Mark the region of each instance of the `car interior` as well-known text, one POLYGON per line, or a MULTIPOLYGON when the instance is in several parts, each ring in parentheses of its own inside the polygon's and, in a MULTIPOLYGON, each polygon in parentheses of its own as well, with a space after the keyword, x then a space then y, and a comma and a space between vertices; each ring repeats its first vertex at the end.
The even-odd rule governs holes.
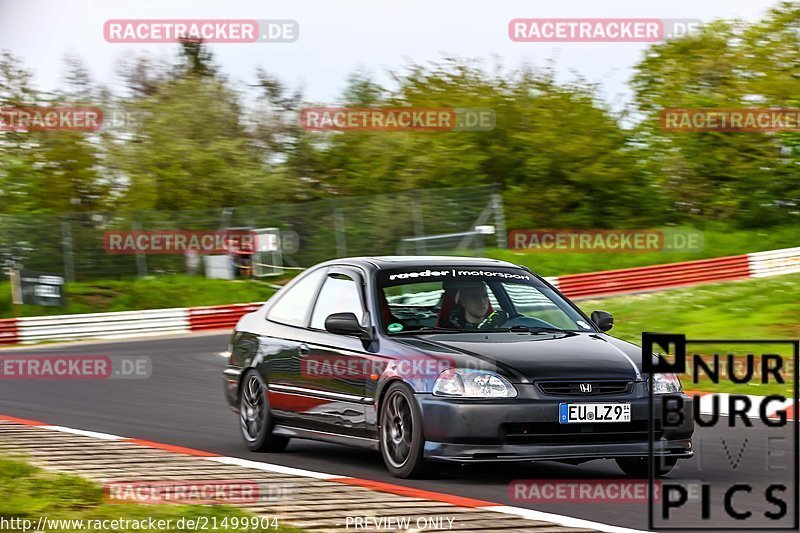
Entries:
MULTIPOLYGON (((386 295, 387 288, 378 291, 382 317, 385 324, 400 323, 405 331, 411 331, 426 328, 448 328, 457 326, 450 323, 450 317, 453 310, 456 306, 460 305, 458 301, 461 288, 458 283, 436 282, 438 289, 421 292, 409 292, 392 295, 386 295)), ((500 306, 495 292, 498 288, 487 283, 490 302, 489 313, 500 306)), ((391 289, 409 289, 414 286, 410 284, 388 288, 392 293, 391 289)))
MULTIPOLYGON (((404 332, 436 328, 458 328, 458 325, 451 323, 452 312, 460 305, 459 298, 464 282, 452 281, 419 283, 392 286, 377 290, 384 330, 389 324, 402 326, 396 330, 404 332)), ((524 326, 536 328, 557 328, 574 331, 575 326, 557 305, 550 301, 542 294, 536 292, 540 301, 523 303, 520 296, 511 296, 502 282, 484 282, 488 289, 489 303, 488 313, 500 311, 508 317, 498 327, 524 326)))

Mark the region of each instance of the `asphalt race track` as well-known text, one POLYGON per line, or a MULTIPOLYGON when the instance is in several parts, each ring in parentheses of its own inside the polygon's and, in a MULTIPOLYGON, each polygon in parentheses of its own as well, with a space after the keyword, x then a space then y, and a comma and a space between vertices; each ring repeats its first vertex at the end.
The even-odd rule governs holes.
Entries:
MULTIPOLYGON (((283 454, 259 454, 248 452, 240 442, 237 416, 228 408, 223 396, 221 372, 226 362, 220 353, 227 349, 228 334, 205 335, 100 343, 31 347, 20 350, 2 350, 0 355, 67 355, 148 356, 153 360, 153 375, 148 379, 80 380, 24 380, 0 379, 0 414, 37 420, 47 423, 178 445, 222 454, 340 475, 376 480, 576 517, 613 525, 647 529, 647 505, 643 503, 526 503, 510 499, 509 482, 520 479, 624 479, 613 461, 595 461, 576 466, 553 463, 456 466, 446 466, 435 479, 423 480, 399 480, 387 474, 378 453, 340 446, 304 441, 293 441, 283 454)), ((681 462, 669 478, 701 479, 715 483, 750 483, 755 489, 779 478, 789 482, 790 488, 785 497, 792 514, 791 472, 768 470, 766 439, 750 438, 743 451, 742 428, 728 428, 727 424, 696 431, 694 441, 695 449, 701 448, 702 473, 698 473, 698 458, 681 462)), ((750 509, 756 514, 775 508, 765 502, 763 491, 736 495, 737 506, 750 509)), ((791 423, 777 432, 790 443, 795 424, 791 423)), ((722 509, 719 500, 714 497, 713 510, 722 509)), ((787 456, 792 457, 791 445, 786 445, 787 456)))

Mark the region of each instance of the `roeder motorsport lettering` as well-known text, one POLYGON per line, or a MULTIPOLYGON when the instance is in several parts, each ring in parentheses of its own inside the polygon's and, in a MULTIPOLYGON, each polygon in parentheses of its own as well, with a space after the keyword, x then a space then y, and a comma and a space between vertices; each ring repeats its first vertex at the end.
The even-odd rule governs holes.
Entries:
POLYGON ((480 270, 460 270, 456 269, 444 270, 433 270, 427 269, 423 271, 406 272, 389 275, 389 281, 419 278, 429 278, 433 277, 437 278, 452 277, 494 277, 508 279, 531 280, 530 276, 523 274, 516 274, 509 272, 490 271, 480 270))

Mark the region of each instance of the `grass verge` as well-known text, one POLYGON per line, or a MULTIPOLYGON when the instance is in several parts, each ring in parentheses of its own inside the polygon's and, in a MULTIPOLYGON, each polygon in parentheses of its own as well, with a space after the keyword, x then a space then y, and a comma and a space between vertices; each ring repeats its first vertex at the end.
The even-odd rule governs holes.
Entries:
MULTIPOLYGON (((615 327, 609 332, 615 336, 640 345, 642 331, 686 334, 688 339, 800 339, 800 274, 789 275, 714 284, 657 292, 579 301, 579 305, 587 314, 596 309, 610 311, 615 317, 615 327)), ((686 389, 765 395, 772 393, 791 393, 792 385, 749 383, 741 385, 726 383, 714 384, 707 380, 692 384, 682 377, 686 389)), ((788 349, 769 345, 769 352, 789 355, 788 349)), ((689 350, 699 351, 701 346, 689 344, 689 350)), ((758 347, 746 346, 751 352, 758 347)), ((711 347, 703 347, 703 354, 711 347)), ((718 349, 731 349, 730 345, 718 349)))
MULTIPOLYGON (((93 530, 125 532, 146 530, 149 519, 169 521, 170 526, 158 531, 196 531, 187 527, 179 527, 179 520, 194 520, 198 523, 223 523, 223 519, 238 519, 238 523, 255 516, 229 506, 217 505, 145 505, 126 503, 114 503, 105 501, 102 487, 81 477, 47 472, 19 459, 1 458, 0 463, 0 520, 5 520, 6 524, 0 524, 0 530, 20 530, 26 519, 32 525, 29 530, 36 528, 41 516, 50 521, 42 530, 67 532, 93 530), (87 527, 87 521, 95 522, 107 520, 128 520, 117 524, 122 527, 87 527), (19 528, 10 526, 10 519, 15 519, 19 528), (84 527, 80 527, 74 520, 82 521, 84 527), (134 527, 137 522, 144 527, 134 527)), ((264 530, 285 533, 302 531, 298 529, 284 527, 276 524, 264 530)), ((232 531, 261 531, 261 528, 246 529, 229 527, 232 531)))
POLYGON ((66 307, 50 307, 26 305, 16 306, 11 304, 11 288, 8 282, 0 283, 0 317, 54 315, 137 310, 215 305, 263 301, 269 298, 276 290, 264 283, 251 280, 240 280, 230 281, 180 275, 122 280, 93 281, 68 283, 66 287, 66 307))

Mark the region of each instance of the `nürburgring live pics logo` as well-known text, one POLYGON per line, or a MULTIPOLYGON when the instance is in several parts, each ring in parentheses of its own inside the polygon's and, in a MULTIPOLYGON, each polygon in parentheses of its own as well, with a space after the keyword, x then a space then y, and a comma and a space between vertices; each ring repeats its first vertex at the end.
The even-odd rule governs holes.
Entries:
POLYGON ((648 333, 642 333, 643 369, 649 376, 648 391, 650 411, 648 527, 652 530, 798 530, 798 454, 800 450, 795 412, 798 404, 798 364, 800 340, 687 340, 685 335, 648 333), (654 454, 659 442, 658 434, 683 425, 689 416, 695 424, 693 461, 684 461, 679 472, 685 474, 693 468, 692 476, 701 480, 692 484, 700 493, 690 495, 688 486, 672 476, 661 480, 659 507, 653 497, 656 460, 663 460, 662 454, 654 454), (685 392, 693 397, 689 402, 683 395, 654 393, 653 373, 681 375, 684 389, 696 388, 700 382, 711 393, 685 392), (693 353, 687 358, 687 345, 711 347, 713 354, 693 353), (750 391, 765 391, 768 396, 751 396, 750 391), (655 358, 657 350, 667 355, 655 358))

